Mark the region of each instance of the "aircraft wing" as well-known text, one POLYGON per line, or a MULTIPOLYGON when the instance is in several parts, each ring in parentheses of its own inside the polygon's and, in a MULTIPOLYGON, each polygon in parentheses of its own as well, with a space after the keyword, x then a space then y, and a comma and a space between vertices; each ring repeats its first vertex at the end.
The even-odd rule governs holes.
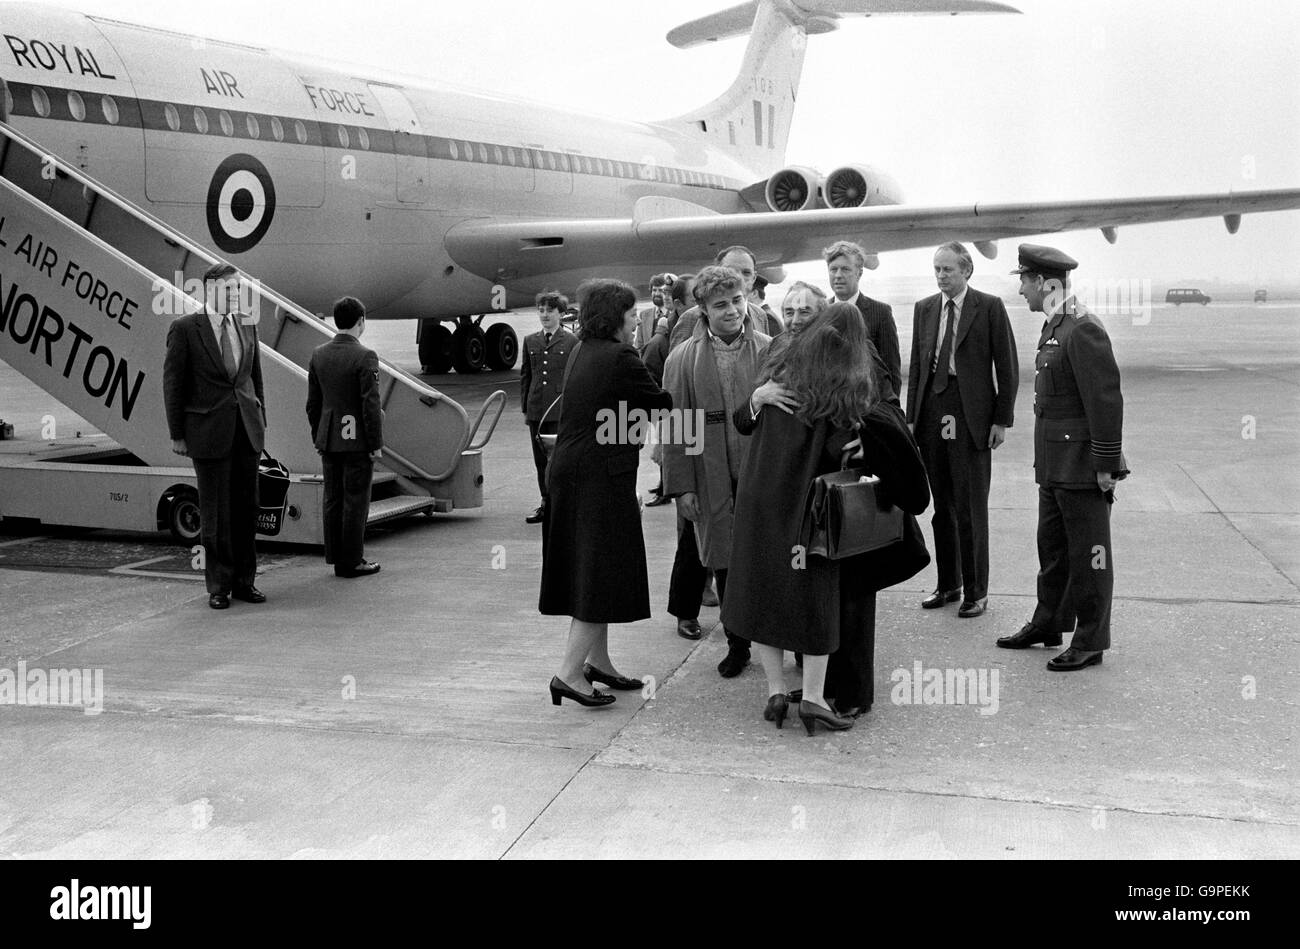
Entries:
POLYGON ((1300 208, 1300 189, 1197 195, 935 207, 907 205, 783 212, 722 214, 672 199, 642 198, 633 218, 528 221, 466 220, 452 227, 446 235, 446 249, 462 267, 486 279, 503 282, 547 276, 558 284, 602 270, 610 274, 694 269, 729 244, 745 244, 755 252, 762 267, 820 258, 821 249, 837 239, 855 240, 870 253, 934 246, 949 240, 989 242, 1008 238, 1102 227, 1113 241, 1112 229, 1127 225, 1221 216, 1234 234, 1243 214, 1300 208))

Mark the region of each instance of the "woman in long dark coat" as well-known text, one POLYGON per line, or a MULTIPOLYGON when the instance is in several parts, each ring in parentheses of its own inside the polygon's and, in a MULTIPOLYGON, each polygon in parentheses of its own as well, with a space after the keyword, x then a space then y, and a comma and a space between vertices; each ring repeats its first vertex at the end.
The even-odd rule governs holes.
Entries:
MULTIPOLYGON (((807 491, 815 476, 840 469, 846 450, 867 442, 869 450, 875 450, 875 432, 889 430, 889 413, 879 422, 869 340, 856 306, 835 303, 792 338, 789 345, 773 355, 762 375, 770 378, 736 414, 737 427, 754 438, 740 476, 736 501, 734 571, 722 609, 726 627, 756 643, 768 679, 769 699, 764 717, 781 724, 787 711, 783 664, 785 649, 803 653, 803 691, 798 713, 811 735, 818 720, 834 730, 851 727, 854 719, 833 712, 824 694, 829 656, 852 642, 856 673, 861 667, 862 620, 874 617, 874 592, 848 562, 809 556, 798 547, 807 491)), ((923 469, 893 470, 889 463, 876 465, 884 488, 915 503, 917 471, 920 491, 929 499, 923 469)), ((911 440, 905 429, 885 439, 893 446, 911 440)))
POLYGON ((573 616, 564 659, 549 688, 555 705, 565 697, 587 706, 610 704, 615 697, 595 690, 590 683, 599 682, 616 689, 640 689, 642 681, 618 675, 608 652, 608 624, 633 622, 650 617, 646 560, 636 485, 641 431, 624 429, 625 423, 635 428, 639 414, 671 407, 671 397, 654 383, 630 342, 636 325, 636 294, 626 283, 603 279, 580 287, 580 342, 569 357, 554 451, 547 468, 549 503, 545 516, 540 613, 573 616))

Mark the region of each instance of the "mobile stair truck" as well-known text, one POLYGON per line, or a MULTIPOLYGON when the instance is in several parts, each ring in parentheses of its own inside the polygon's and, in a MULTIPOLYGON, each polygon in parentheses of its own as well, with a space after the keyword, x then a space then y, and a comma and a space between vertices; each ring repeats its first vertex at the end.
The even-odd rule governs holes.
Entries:
MULTIPOLYGON (((217 257, 0 121, 0 358, 117 443, 86 449, 36 441, 24 450, 0 452, 0 519, 25 518, 45 523, 133 531, 167 530, 188 545, 200 536, 196 478, 190 463, 173 454, 164 412, 162 378, 167 332, 173 318, 201 307, 200 276, 217 257)), ((493 392, 472 423, 462 406, 381 358, 380 387, 387 443, 375 474, 369 522, 482 506, 482 452, 504 409, 505 392, 493 392)), ((329 325, 254 281, 249 281, 249 307, 258 325, 267 409, 266 451, 289 470, 283 506, 264 513, 258 532, 281 542, 323 544, 321 463, 306 423, 307 368, 312 350, 335 335, 329 325)))

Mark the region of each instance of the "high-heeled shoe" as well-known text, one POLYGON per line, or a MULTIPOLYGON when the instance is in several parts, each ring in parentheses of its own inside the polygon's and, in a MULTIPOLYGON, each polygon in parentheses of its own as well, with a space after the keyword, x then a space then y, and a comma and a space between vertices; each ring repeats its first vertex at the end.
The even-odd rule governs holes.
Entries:
POLYGON ((634 678, 613 675, 602 671, 589 663, 585 663, 583 669, 583 675, 588 682, 593 684, 598 682, 617 690, 627 691, 643 689, 644 684, 643 680, 634 678))
POLYGON ((782 693, 770 695, 764 713, 764 719, 768 721, 774 721, 778 729, 782 729, 784 720, 788 712, 788 700, 786 695, 782 693))
POLYGON ((814 736, 817 721, 821 723, 831 730, 846 730, 852 728, 854 724, 854 719, 842 717, 815 703, 804 700, 800 702, 798 714, 809 736, 814 736))
POLYGON ((562 698, 567 698, 583 706, 594 707, 609 705, 616 701, 614 696, 596 690, 589 696, 574 690, 557 677, 553 677, 549 685, 550 693, 553 705, 560 706, 562 698))

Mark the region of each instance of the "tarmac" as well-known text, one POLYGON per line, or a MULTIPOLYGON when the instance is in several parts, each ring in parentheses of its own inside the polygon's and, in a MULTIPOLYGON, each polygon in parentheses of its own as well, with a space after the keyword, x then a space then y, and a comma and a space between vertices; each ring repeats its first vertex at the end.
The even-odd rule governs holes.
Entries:
MULTIPOLYGON (((701 614, 708 636, 696 644, 677 637, 665 608, 676 526, 670 505, 643 511, 653 619, 611 629, 611 651, 621 671, 653 679, 604 710, 552 706, 546 689, 567 635, 567 620, 537 614, 541 530, 522 521, 538 500, 514 372, 427 378, 473 411, 494 388, 507 388, 512 402, 484 456, 485 506, 376 528, 366 554, 384 565, 375 578, 336 580, 315 551, 265 545, 260 585, 269 602, 215 613, 176 544, 161 536, 6 527, 0 530, 0 668, 103 670, 103 710, 0 704, 0 856, 15 858, 765 857, 978 858, 1256 858, 1300 856, 1296 729, 1300 675, 1300 304, 1155 307, 1149 321, 1106 317, 1123 375, 1126 452, 1134 475, 1120 486, 1113 516, 1116 581, 1112 646, 1102 666, 1067 675, 1044 669, 1054 650, 1000 651, 992 640, 1019 628, 1034 607, 1036 496, 1032 468, 1032 364, 1040 317, 1009 305, 1022 363, 1016 424, 994 458, 990 611, 976 620, 918 607, 935 580, 933 568, 878 597, 876 706, 850 732, 806 736, 795 718, 781 731, 762 719, 766 683, 756 661, 738 679, 722 680, 714 669, 725 650, 715 608, 701 614), (989 685, 980 702, 931 702, 894 683, 921 670, 972 670, 989 685)), ((31 441, 48 413, 68 432, 79 420, 0 363, 0 413, 31 441)), ((372 324, 365 340, 409 370, 418 371, 411 323, 372 324)), ((892 300, 907 361, 912 301, 892 300)), ((643 492, 657 477, 648 458, 639 473, 643 492)), ((534 319, 518 313, 511 322, 531 332, 534 319)))

